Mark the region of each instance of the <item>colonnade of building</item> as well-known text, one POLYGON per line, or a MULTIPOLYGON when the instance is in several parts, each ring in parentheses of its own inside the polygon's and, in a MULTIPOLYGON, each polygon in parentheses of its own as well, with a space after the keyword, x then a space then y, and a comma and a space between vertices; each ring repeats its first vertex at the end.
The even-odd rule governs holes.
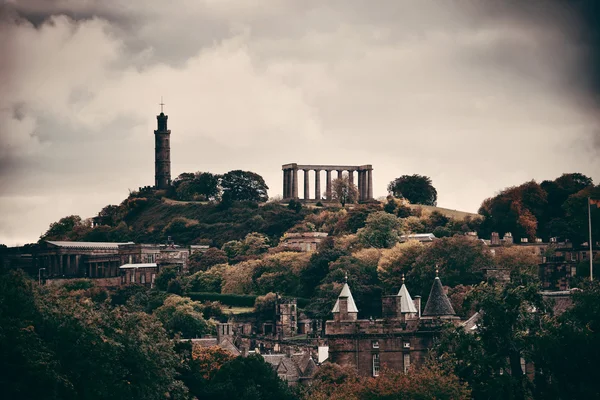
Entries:
POLYGON ((348 172, 349 183, 357 185, 359 196, 359 201, 373 200, 372 165, 354 166, 346 166, 304 165, 293 164, 286 164, 282 166, 283 174, 283 196, 284 200, 293 199, 299 199, 298 176, 300 171, 303 171, 304 177, 304 193, 303 200, 313 200, 317 201, 324 200, 332 201, 332 172, 337 172, 336 178, 342 178, 344 171, 348 172), (310 198, 310 172, 314 170, 314 197, 310 198), (321 197, 321 171, 325 171, 325 198, 321 197), (354 172, 356 172, 357 183, 354 182, 354 172))

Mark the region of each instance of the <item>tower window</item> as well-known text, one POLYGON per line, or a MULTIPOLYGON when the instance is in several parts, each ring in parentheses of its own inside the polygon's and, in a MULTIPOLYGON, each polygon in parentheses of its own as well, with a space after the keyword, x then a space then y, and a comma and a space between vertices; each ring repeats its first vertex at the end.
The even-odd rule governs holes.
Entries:
POLYGON ((380 366, 380 357, 378 353, 375 354, 374 353, 372 357, 373 371, 372 370, 374 378, 375 377, 379 376, 380 366))

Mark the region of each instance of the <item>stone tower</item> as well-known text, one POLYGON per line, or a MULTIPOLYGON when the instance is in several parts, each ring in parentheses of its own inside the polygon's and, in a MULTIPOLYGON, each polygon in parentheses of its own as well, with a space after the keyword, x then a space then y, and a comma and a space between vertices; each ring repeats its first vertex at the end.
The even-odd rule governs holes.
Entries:
POLYGON ((158 124, 158 129, 154 131, 155 137, 155 187, 158 189, 167 189, 171 184, 171 174, 170 151, 170 137, 171 131, 167 129, 167 122, 168 116, 161 111, 160 115, 157 116, 158 124))

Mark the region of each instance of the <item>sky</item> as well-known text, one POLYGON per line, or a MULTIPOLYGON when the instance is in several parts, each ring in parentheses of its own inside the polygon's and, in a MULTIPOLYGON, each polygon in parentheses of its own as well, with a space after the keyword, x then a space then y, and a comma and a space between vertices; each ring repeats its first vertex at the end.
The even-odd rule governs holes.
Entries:
POLYGON ((502 189, 533 179, 539 182, 569 172, 582 172, 600 183, 600 4, 592 0, 497 0, 326 0, 244 0, 0 0, 0 244, 17 245, 36 241, 52 222, 71 214, 92 218, 107 204, 119 204, 131 191, 154 183, 154 130, 162 96, 171 131, 172 178, 183 172, 204 171, 223 173, 236 168, 255 172, 266 178, 270 196, 282 195, 282 163, 373 165, 374 197, 386 196, 388 182, 404 174, 429 175, 438 192, 438 206, 476 213, 481 202, 502 189))

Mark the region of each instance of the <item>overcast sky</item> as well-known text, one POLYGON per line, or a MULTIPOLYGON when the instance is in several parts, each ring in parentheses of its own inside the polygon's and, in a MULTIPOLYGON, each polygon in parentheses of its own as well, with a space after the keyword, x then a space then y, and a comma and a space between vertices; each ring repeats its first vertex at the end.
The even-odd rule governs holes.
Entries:
POLYGON ((565 172, 581 172, 600 182, 600 109, 598 99, 598 34, 593 28, 598 9, 592 1, 392 0, 388 1, 180 0, 0 0, 0 243, 12 245, 36 241, 51 223, 66 215, 94 216, 105 204, 120 204, 130 190, 154 183, 154 136, 161 95, 172 132, 171 155, 173 179, 181 172, 202 171, 221 173, 236 169, 255 171, 266 179, 271 197, 282 193, 282 163, 374 165, 374 196, 385 196, 387 183, 399 175, 416 173, 430 176, 438 192, 438 206, 476 212, 483 199, 506 187, 530 180, 553 179, 565 172))

